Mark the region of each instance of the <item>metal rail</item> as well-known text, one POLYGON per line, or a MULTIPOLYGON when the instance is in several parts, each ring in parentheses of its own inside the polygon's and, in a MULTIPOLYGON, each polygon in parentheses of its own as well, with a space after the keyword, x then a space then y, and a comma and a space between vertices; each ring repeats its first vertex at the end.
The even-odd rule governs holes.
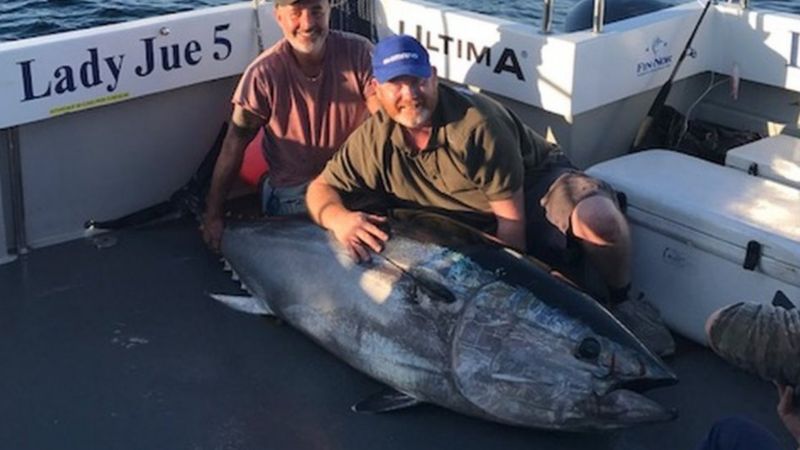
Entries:
POLYGON ((262 37, 262 31, 261 20, 259 10, 259 6, 260 0, 252 0, 252 6, 254 13, 255 19, 255 23, 256 31, 255 29, 256 39, 259 55, 265 49, 262 37))
POLYGON ((602 33, 604 24, 605 10, 605 0, 594 0, 593 17, 593 33, 602 33))
POLYGON ((543 0, 543 10, 542 25, 541 30, 542 34, 550 34, 552 30, 552 20, 554 4, 554 0, 543 0))
POLYGON ((12 223, 12 229, 14 241, 10 249, 12 252, 20 255, 25 254, 29 251, 26 233, 26 221, 25 217, 23 185, 19 143, 18 128, 14 127, 6 130, 8 155, 8 159, 11 203, 12 223))

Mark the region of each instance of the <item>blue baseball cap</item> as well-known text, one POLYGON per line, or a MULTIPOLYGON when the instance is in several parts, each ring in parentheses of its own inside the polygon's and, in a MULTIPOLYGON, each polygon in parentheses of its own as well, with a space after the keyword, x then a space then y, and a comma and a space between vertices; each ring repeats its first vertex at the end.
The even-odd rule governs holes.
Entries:
POLYGON ((429 78, 432 72, 428 53, 416 39, 406 35, 396 35, 385 38, 378 42, 375 48, 372 60, 373 74, 381 84, 400 76, 412 76, 420 78, 429 78))

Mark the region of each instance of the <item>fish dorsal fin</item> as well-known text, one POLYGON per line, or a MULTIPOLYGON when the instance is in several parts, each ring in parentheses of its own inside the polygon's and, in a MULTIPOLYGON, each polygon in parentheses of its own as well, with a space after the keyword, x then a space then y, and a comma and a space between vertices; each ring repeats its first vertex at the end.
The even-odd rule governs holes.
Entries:
POLYGON ((420 401, 413 397, 398 391, 387 387, 386 389, 371 396, 353 405, 351 408, 354 412, 361 413, 380 413, 403 409, 417 405, 420 401))
POLYGON ((242 296, 219 294, 209 294, 212 298, 235 310, 250 314, 271 316, 275 315, 271 308, 267 304, 267 303, 255 297, 247 296, 242 296))
POLYGON ((772 305, 778 307, 786 309, 791 310, 795 308, 795 306, 792 302, 781 290, 777 290, 772 301, 772 305))

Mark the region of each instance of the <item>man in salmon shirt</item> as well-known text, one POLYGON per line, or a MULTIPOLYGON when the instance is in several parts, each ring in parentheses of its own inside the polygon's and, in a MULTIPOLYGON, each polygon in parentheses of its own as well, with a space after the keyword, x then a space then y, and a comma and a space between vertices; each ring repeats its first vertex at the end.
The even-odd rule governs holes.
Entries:
POLYGON ((262 209, 268 216, 305 213, 304 195, 307 185, 322 169, 328 160, 353 130, 378 108, 370 82, 372 45, 367 39, 348 33, 329 30, 330 0, 275 0, 274 16, 283 33, 283 39, 257 57, 245 71, 232 98, 233 110, 231 121, 215 166, 201 228, 204 240, 212 250, 219 251, 224 224, 223 205, 241 166, 246 148, 262 126, 264 130, 263 152, 271 170, 262 185, 262 209))

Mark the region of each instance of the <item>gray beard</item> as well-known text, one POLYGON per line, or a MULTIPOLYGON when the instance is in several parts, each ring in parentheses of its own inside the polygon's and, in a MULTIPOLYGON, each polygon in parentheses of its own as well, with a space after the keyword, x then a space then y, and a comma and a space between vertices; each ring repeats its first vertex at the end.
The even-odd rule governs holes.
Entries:
POLYGON ((306 55, 310 55, 322 49, 326 40, 327 34, 319 36, 313 43, 305 45, 297 42, 293 39, 286 38, 293 50, 300 54, 306 55))
POLYGON ((422 108, 417 116, 411 119, 405 117, 401 114, 393 118, 396 122, 405 127, 411 129, 416 128, 422 125, 427 122, 430 118, 432 114, 431 110, 427 108, 422 108))

